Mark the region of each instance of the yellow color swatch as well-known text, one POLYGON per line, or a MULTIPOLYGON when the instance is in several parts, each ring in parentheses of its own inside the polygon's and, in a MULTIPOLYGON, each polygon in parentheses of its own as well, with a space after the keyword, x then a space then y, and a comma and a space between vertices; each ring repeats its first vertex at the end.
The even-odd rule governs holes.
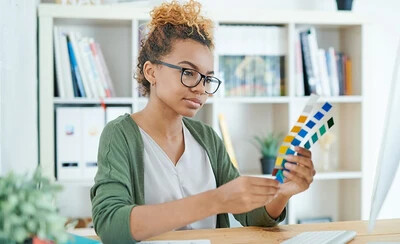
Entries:
POLYGON ((284 142, 286 142, 291 143, 295 137, 293 136, 287 136, 284 138, 284 142))
POLYGON ((291 132, 298 133, 301 129, 301 127, 299 126, 294 126, 291 131, 291 132))
POLYGON ((290 146, 281 146, 279 150, 280 155, 281 154, 285 154, 287 150, 289 147, 290 146))
POLYGON ((301 115, 300 117, 299 115, 298 122, 300 123, 304 123, 306 121, 307 117, 308 116, 305 116, 301 115))
POLYGON ((275 164, 275 166, 281 166, 283 162, 283 158, 281 157, 277 157, 275 164))

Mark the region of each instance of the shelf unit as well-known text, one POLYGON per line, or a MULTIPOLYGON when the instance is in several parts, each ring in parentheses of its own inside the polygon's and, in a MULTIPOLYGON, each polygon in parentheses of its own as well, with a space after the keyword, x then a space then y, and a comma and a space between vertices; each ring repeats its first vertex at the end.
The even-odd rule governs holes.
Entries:
MULTIPOLYGON (((353 59, 353 96, 325 97, 319 100, 331 102, 334 106, 336 124, 332 131, 336 136, 337 141, 334 145, 332 159, 338 166, 335 172, 318 172, 309 190, 292 198, 289 203, 288 219, 290 224, 296 223, 299 218, 329 216, 335 221, 361 219, 361 198, 363 175, 363 142, 362 127, 365 74, 366 67, 363 61, 366 19, 351 12, 293 11, 281 11, 262 9, 234 9, 229 11, 214 9, 205 11, 206 15, 215 21, 217 32, 219 24, 267 24, 283 26, 287 32, 285 62, 286 78, 286 96, 276 97, 227 97, 220 91, 208 101, 195 117, 211 126, 219 133, 217 117, 219 113, 224 113, 241 172, 245 174, 255 174, 262 177, 259 160, 260 154, 251 142, 253 136, 273 131, 287 132, 293 124, 299 113, 307 101, 307 97, 295 97, 295 36, 298 29, 307 26, 315 26, 317 33, 319 47, 326 48, 332 46, 337 50, 344 52, 353 59)), ((147 98, 138 97, 138 85, 132 77, 135 70, 139 47, 138 40, 139 26, 149 20, 149 8, 138 8, 131 5, 65 6, 53 4, 40 4, 38 12, 39 18, 39 93, 40 163, 47 176, 54 177, 55 154, 54 135, 54 112, 55 106, 70 104, 78 105, 93 104, 131 105, 134 112, 141 110, 147 104, 147 98), (67 99, 54 98, 53 26, 61 26, 67 29, 80 31, 85 35, 91 36, 101 44, 117 93, 117 97, 102 100, 81 98, 67 99)), ((321 161, 321 150, 317 144, 312 150, 316 167, 321 161)), ((215 53, 215 70, 218 75, 218 53, 215 53)), ((76 185, 90 186, 90 182, 77 182, 76 185)), ((59 182, 63 184, 75 184, 72 182, 59 182)))

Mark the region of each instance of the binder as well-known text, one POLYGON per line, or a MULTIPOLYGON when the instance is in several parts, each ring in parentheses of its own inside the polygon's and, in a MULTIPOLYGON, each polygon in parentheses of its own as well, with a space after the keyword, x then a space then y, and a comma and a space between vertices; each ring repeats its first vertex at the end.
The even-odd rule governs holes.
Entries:
POLYGON ((106 112, 106 123, 107 123, 113 120, 126 113, 132 113, 131 107, 129 106, 120 106, 116 107, 107 107, 106 112))
POLYGON ((66 107, 58 107, 56 110, 56 144, 57 152, 56 156, 57 174, 57 180, 71 180, 76 179, 81 177, 80 165, 81 153, 81 141, 82 131, 80 115, 80 108, 66 107))
POLYGON ((95 175, 97 171, 97 155, 100 137, 102 131, 104 127, 105 115, 104 109, 101 107, 81 107, 82 131, 82 162, 80 165, 83 180, 93 180, 95 175))

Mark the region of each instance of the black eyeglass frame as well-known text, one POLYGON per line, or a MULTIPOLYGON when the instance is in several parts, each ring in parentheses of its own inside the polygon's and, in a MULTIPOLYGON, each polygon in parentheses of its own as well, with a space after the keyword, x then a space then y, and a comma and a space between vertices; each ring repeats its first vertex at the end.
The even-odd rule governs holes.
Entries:
POLYGON ((209 76, 205 75, 194 69, 189 68, 185 68, 180 66, 164 62, 160 60, 157 60, 153 63, 160 64, 166 66, 170 68, 176 69, 181 71, 181 82, 185 87, 192 88, 196 87, 203 79, 203 86, 205 86, 206 80, 209 80, 210 78, 214 79, 218 81, 218 85, 214 92, 210 93, 211 92, 204 91, 208 94, 215 94, 218 90, 222 82, 222 81, 217 78, 213 76, 209 76), (193 71, 199 73, 201 78, 195 83, 195 85, 190 86, 185 84, 183 81, 183 75, 185 71, 187 71, 188 70, 193 71))

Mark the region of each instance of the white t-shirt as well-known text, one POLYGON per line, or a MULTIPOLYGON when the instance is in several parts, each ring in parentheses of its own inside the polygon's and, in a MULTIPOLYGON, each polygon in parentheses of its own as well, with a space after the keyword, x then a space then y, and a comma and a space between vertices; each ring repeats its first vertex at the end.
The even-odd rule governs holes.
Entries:
MULTIPOLYGON (((175 166, 174 164, 163 150, 144 130, 139 127, 142 137, 144 145, 144 188, 145 204, 156 204, 168 202, 176 200, 190 196, 216 188, 216 180, 207 154, 203 147, 196 141, 183 123, 183 130, 185 149, 183 154, 175 166)), ((214 215, 186 226, 179 229, 207 229, 216 228, 216 215, 214 215)))

